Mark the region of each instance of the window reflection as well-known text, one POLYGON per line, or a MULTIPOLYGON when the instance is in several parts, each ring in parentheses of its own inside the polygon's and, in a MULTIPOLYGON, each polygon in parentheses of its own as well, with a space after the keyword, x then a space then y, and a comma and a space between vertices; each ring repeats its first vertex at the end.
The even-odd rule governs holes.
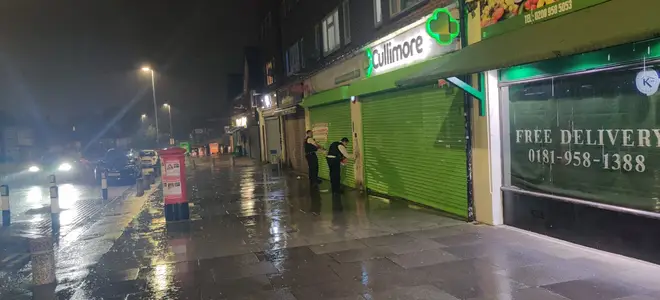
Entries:
POLYGON ((660 128, 660 95, 657 91, 659 64, 646 64, 617 69, 512 84, 508 88, 509 140, 510 184, 520 188, 657 212, 660 195, 660 128))

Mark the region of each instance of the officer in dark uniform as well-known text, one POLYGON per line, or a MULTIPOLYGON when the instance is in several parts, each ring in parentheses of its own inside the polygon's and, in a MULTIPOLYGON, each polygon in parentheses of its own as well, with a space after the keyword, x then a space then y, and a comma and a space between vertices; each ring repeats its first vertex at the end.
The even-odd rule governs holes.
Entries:
POLYGON ((338 142, 333 142, 328 149, 327 157, 327 161, 329 168, 331 187, 333 193, 337 194, 341 192, 341 164, 344 159, 353 159, 354 157, 348 153, 346 146, 347 146, 349 141, 348 138, 344 137, 338 142))
POLYGON ((318 159, 316 153, 318 149, 323 149, 323 147, 317 143, 313 136, 313 130, 306 130, 306 137, 304 141, 304 150, 306 159, 308 163, 308 172, 311 185, 316 185, 320 183, 320 180, 318 174, 319 170, 318 159))

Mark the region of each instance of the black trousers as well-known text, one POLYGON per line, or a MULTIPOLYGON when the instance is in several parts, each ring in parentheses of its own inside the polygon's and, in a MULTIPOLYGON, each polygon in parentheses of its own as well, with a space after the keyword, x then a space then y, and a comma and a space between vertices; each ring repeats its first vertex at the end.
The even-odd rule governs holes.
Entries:
POLYGON ((311 184, 318 184, 319 182, 319 175, 318 177, 319 169, 318 158, 316 154, 317 153, 309 153, 306 155, 306 159, 308 163, 308 169, 309 179, 311 184))
POLYGON ((329 169, 329 173, 331 184, 331 188, 333 193, 340 193, 341 191, 341 160, 337 158, 327 158, 327 161, 329 169))

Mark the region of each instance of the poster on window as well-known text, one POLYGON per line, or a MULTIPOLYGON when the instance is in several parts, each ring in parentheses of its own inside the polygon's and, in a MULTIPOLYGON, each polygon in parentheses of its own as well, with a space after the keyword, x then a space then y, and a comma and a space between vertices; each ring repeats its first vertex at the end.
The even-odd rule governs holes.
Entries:
POLYGON ((634 67, 512 85, 508 87, 510 184, 520 188, 643 210, 660 212, 660 93, 657 93, 660 80, 657 71, 659 66, 634 67))
POLYGON ((317 143, 322 144, 326 143, 328 140, 328 123, 315 123, 312 125, 312 129, 314 138, 317 142, 317 143))

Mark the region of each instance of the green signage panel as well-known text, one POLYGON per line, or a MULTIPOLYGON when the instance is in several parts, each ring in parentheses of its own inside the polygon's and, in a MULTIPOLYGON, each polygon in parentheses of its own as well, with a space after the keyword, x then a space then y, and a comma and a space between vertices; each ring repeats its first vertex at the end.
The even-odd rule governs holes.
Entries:
POLYGON ((508 104, 510 176, 511 185, 526 189, 649 211, 660 211, 660 98, 658 93, 660 64, 647 65, 516 84, 508 87, 509 100, 508 104))
POLYGON ((186 153, 190 153, 191 149, 190 147, 190 143, 186 141, 179 143, 179 147, 185 149, 186 151, 186 153))
MULTIPOLYGON (((610 0, 485 0, 466 0, 468 10, 473 12, 480 8, 482 35, 483 39, 490 38, 506 32, 561 16, 582 9, 605 2, 610 0)), ((571 34, 569 33, 557 33, 560 34, 571 34)))

